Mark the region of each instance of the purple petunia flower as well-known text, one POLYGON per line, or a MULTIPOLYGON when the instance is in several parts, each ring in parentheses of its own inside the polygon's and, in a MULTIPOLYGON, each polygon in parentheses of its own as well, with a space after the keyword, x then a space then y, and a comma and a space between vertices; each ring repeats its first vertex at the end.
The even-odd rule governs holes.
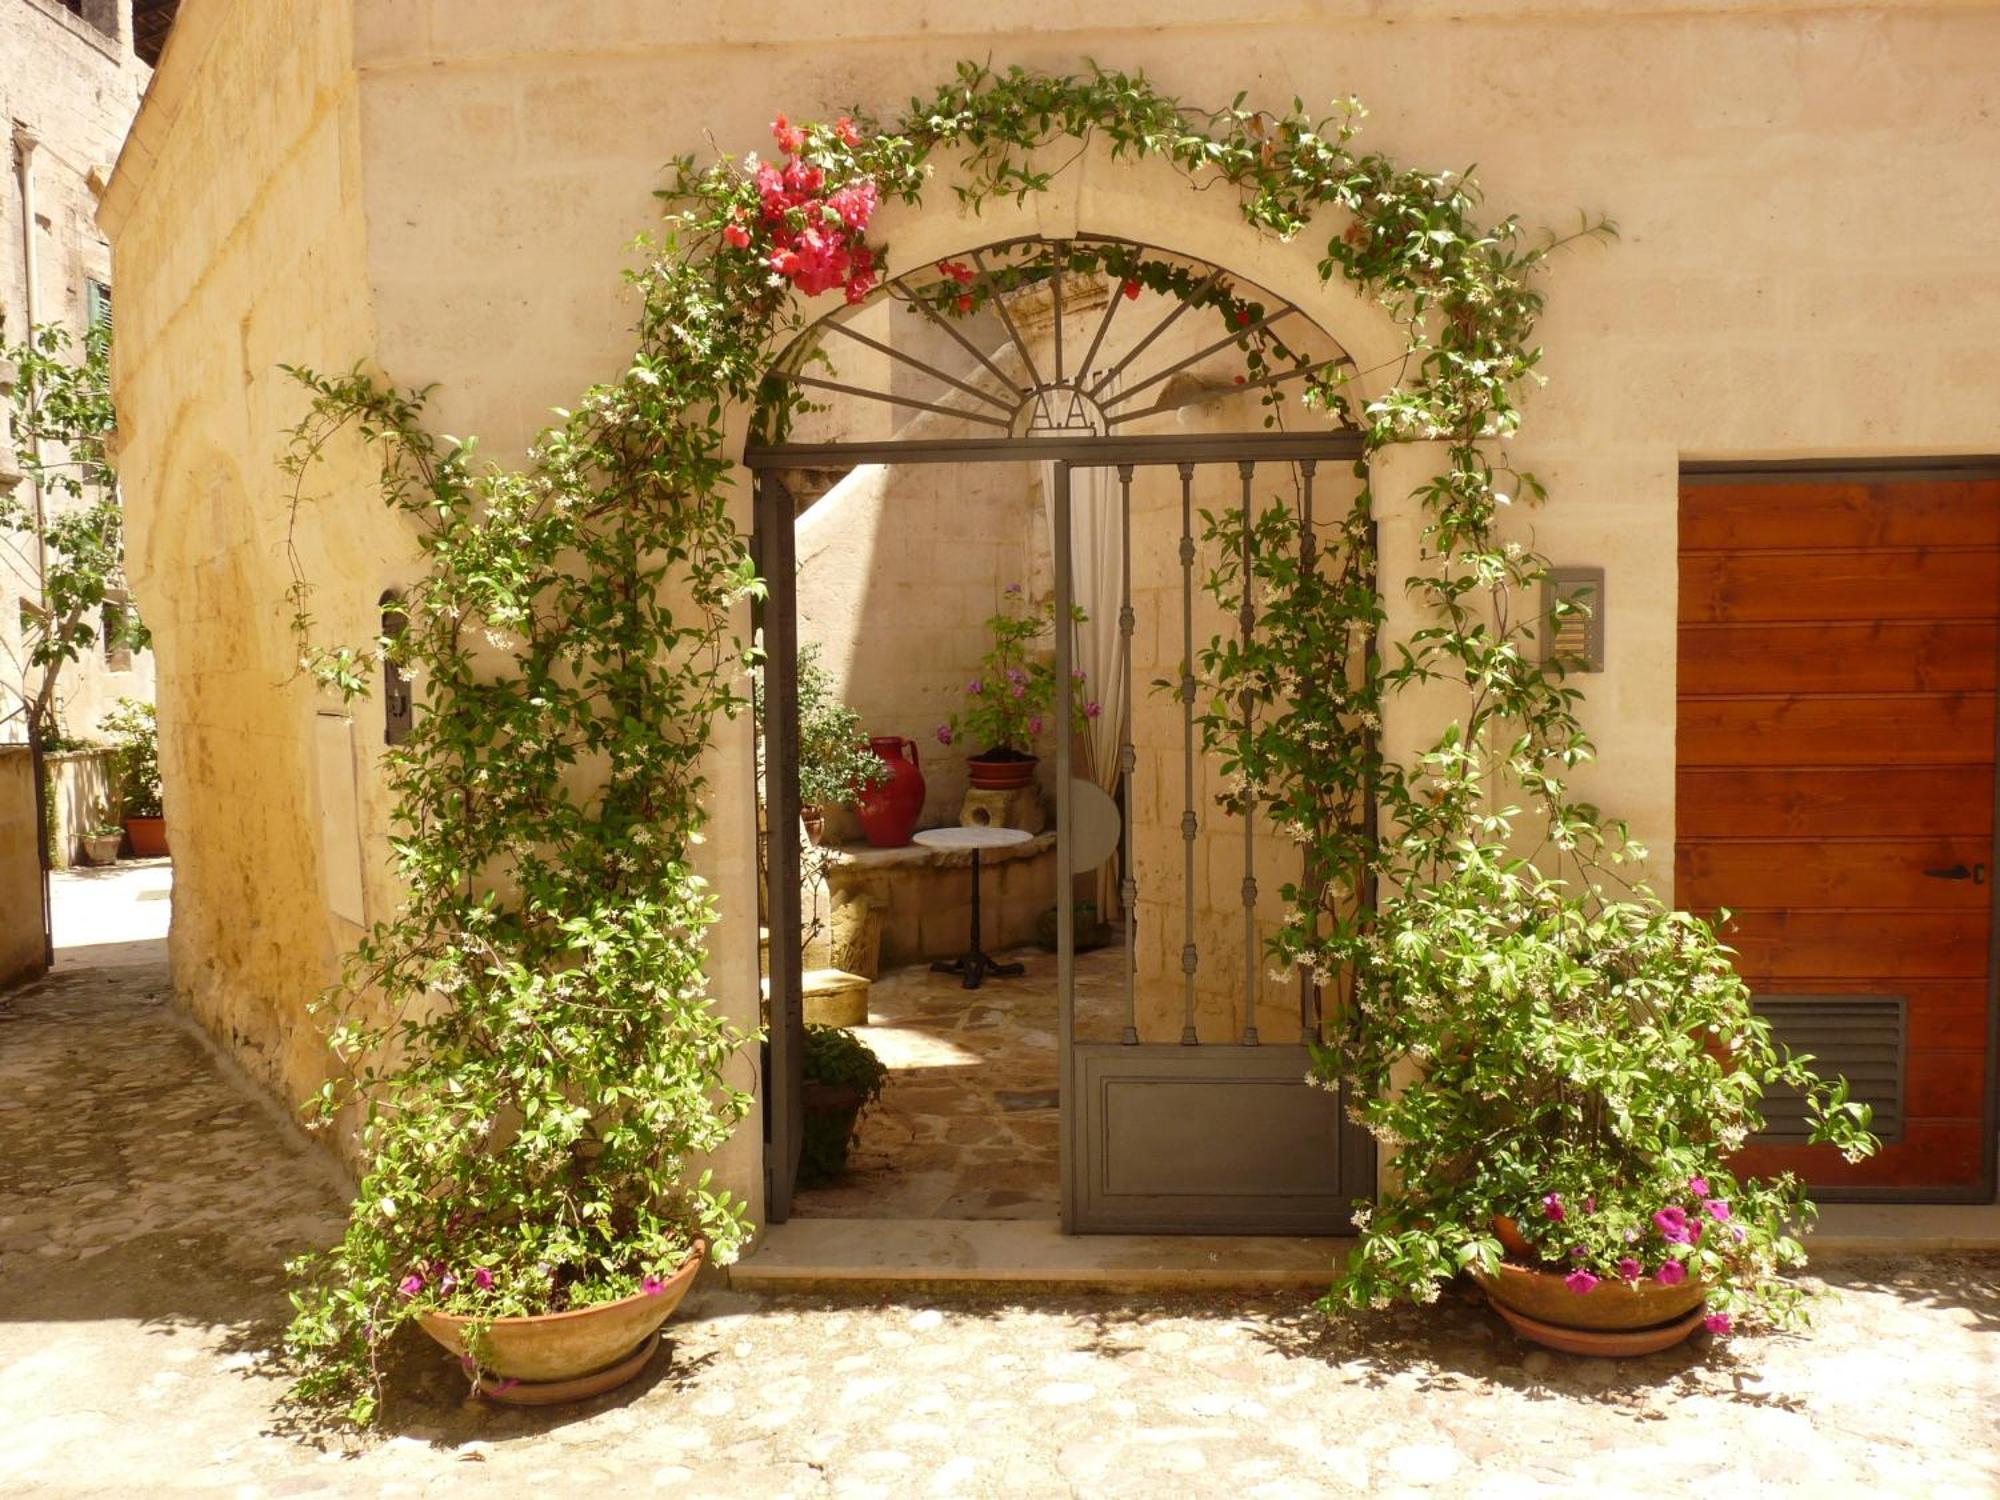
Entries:
POLYGON ((454 1274, 447 1269, 438 1280, 438 1293, 443 1296, 450 1296, 457 1288, 459 1283, 454 1274))
POLYGON ((1660 1284, 1668 1286, 1678 1285, 1686 1280, 1687 1272, 1685 1265, 1676 1260, 1669 1260, 1660 1267, 1655 1278, 1660 1284))
POLYGON ((413 1298, 423 1290, 425 1284, 423 1278, 414 1272, 404 1278, 398 1285, 398 1291, 405 1298, 413 1298))
POLYGON ((1684 1210, 1675 1205, 1669 1205, 1651 1215, 1653 1222, 1667 1241, 1674 1243, 1689 1243, 1690 1239, 1687 1216, 1684 1210))
POLYGON ((1545 1216, 1552 1221, 1561 1222, 1566 1218, 1566 1211, 1559 1193, 1551 1192, 1542 1198, 1542 1205, 1545 1216))
POLYGON ((984 687, 983 678, 974 678, 968 684, 966 690, 967 694, 976 696, 983 693, 984 687))
POLYGON ((1719 1222, 1730 1220, 1732 1211, 1729 1204, 1726 1200, 1716 1199, 1707 1199, 1702 1206, 1711 1218, 1719 1222))
POLYGON ((1620 1259, 1617 1263, 1617 1272, 1620 1278, 1629 1282, 1636 1282, 1643 1274, 1643 1267, 1639 1261, 1629 1256, 1620 1259))
POLYGON ((1688 1186, 1689 1192, 1697 1197, 1706 1198, 1711 1190, 1706 1177, 1697 1176, 1689 1179, 1688 1186))
POLYGON ((1582 1295, 1589 1293, 1599 1284, 1600 1279, 1589 1271, 1579 1268, 1568 1275, 1565 1279, 1565 1284, 1572 1293, 1582 1295))
POLYGON ((1704 1318, 1704 1326, 1712 1335, 1727 1335, 1732 1331, 1733 1321, 1729 1313, 1713 1313, 1704 1318))
POLYGON ((474 1271, 471 1279, 474 1287, 482 1292, 491 1290, 494 1284, 494 1278, 489 1268, 481 1267, 474 1271))

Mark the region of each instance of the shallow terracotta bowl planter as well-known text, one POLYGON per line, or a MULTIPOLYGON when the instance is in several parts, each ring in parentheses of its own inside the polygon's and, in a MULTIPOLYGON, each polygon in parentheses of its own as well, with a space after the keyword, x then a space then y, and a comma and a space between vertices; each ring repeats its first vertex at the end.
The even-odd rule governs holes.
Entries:
MULTIPOLYGON (((636 1354, 651 1352, 653 1336, 681 1302, 706 1259, 707 1242, 700 1242, 658 1294, 641 1293, 613 1302, 542 1316, 501 1318, 487 1322, 474 1350, 467 1345, 466 1329, 481 1320, 438 1312, 421 1312, 418 1319, 425 1332, 456 1356, 473 1358, 484 1373, 533 1385, 574 1382, 616 1368, 626 1380, 637 1374, 646 1361, 636 1354)), ((525 1399, 517 1386, 512 1399, 525 1399)))

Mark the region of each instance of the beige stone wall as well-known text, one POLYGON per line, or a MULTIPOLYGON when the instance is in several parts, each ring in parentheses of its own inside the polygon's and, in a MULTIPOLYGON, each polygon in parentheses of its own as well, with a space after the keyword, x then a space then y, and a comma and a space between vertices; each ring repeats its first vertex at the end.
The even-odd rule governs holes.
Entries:
MULTIPOLYGON (((309 699, 286 679, 269 468, 277 429, 296 411, 268 371, 277 358, 339 362, 371 351, 399 381, 440 381, 439 428, 482 433, 496 455, 519 450, 551 407, 622 366, 633 304, 617 276, 670 153, 765 148, 773 112, 809 116, 856 104, 890 114, 968 55, 1070 70, 1094 56, 1205 103, 1362 95, 1372 110, 1363 144, 1427 168, 1478 162, 1492 211, 1565 228, 1583 211, 1612 214, 1624 238, 1563 254, 1551 269, 1545 374, 1514 456, 1550 481, 1555 500, 1515 524, 1561 562, 1607 567, 1609 661, 1585 712, 1604 754, 1585 787, 1666 855, 1673 829, 1675 475, 1681 459, 1979 452, 1996 446, 2000 198, 1981 190, 2000 151, 2000 11, 1973 4, 1605 0, 1413 0, 1390 17, 1375 0, 1181 0, 1134 30, 1129 6, 897 1, 870 7, 477 5, 461 0, 354 0, 350 77, 346 4, 189 0, 163 69, 183 118, 159 112, 142 150, 157 158, 119 235, 122 329, 136 300, 149 342, 123 373, 153 546, 150 589, 179 630, 162 655, 168 772, 208 788, 172 831, 204 872, 185 895, 175 945, 190 995, 222 1029, 238 1028, 294 1089, 314 1071, 296 1008, 344 935, 316 909, 302 759, 309 699), (195 580, 171 606, 160 582, 179 569, 195 580)), ((877 227, 903 266, 1019 232, 1127 234, 1215 260, 1308 305, 1382 385, 1401 346, 1380 315, 1341 288, 1319 289, 1312 235, 1288 246, 1244 230, 1225 191, 1195 193, 1172 171, 1088 153, 1037 200, 962 215, 943 163, 924 210, 886 209, 877 227)), ((713 964, 724 1006, 748 1017, 756 994, 748 726, 735 726, 719 752, 710 871, 726 901, 713 964)), ((352 534, 318 536, 321 614, 343 628, 363 624, 396 554, 357 493, 341 514, 352 534)), ((1410 624, 1397 583, 1418 564, 1406 492, 1431 458, 1419 449, 1385 461, 1380 516, 1392 623, 1410 624)), ((758 1202, 757 1147, 746 1131, 718 1166, 758 1202)), ((1389 724, 1392 749, 1415 741, 1421 715, 1409 704, 1389 724)))
MULTIPOLYGON (((131 0, 93 0, 81 18, 54 0, 11 0, 0 8, 0 131, 13 134, 0 151, 7 168, 0 185, 0 336, 15 342, 27 336, 31 301, 36 322, 60 324, 80 338, 88 323, 88 283, 111 284, 111 248, 95 222, 99 195, 152 71, 131 52, 131 0), (35 288, 30 299, 19 166, 22 141, 30 134, 35 142, 27 152, 34 206, 35 288)), ((151 698, 153 674, 150 652, 111 658, 100 648, 64 670, 57 712, 69 734, 93 738, 100 718, 121 697, 151 698)), ((9 690, 40 677, 24 668, 18 600, 38 596, 34 556, 18 538, 0 534, 0 742, 26 737, 9 690)), ((8 402, 0 399, 0 489, 18 481, 18 497, 28 504, 28 489, 8 429, 8 402)), ((0 369, 0 398, 11 381, 0 369)))
POLYGON ((42 972, 44 955, 43 886, 37 847, 39 839, 32 761, 26 746, 0 745, 0 989, 42 972))
MULTIPOLYGON (((294 1101, 317 1087, 328 1067, 306 1004, 335 977, 337 956, 358 930, 328 912, 312 729, 321 701, 297 671, 299 650, 289 631, 286 491, 277 462, 305 402, 280 361, 342 369, 372 354, 350 9, 343 3, 227 0, 185 6, 107 201, 103 222, 115 241, 120 292, 116 371, 135 590, 158 635, 160 751, 177 885, 170 945, 178 999, 264 1079, 294 1101)), ((314 476, 295 538, 316 579, 332 583, 312 603, 328 638, 367 639, 380 590, 408 574, 410 548, 378 504, 356 454, 342 449, 314 476)), ((363 705, 358 730, 363 813, 379 836, 366 852, 369 911, 387 912, 385 809, 367 748, 379 741, 379 707, 363 705)))

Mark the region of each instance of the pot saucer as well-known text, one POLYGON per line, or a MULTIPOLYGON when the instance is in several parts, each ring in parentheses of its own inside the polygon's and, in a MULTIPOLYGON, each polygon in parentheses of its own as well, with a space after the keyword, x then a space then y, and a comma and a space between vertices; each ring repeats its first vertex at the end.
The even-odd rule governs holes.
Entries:
POLYGON ((658 1332, 648 1335, 631 1354, 612 1365, 590 1374, 565 1380, 541 1382, 509 1381, 493 1377, 482 1377, 478 1395, 496 1403, 518 1406, 539 1406, 581 1401, 605 1393, 636 1377, 644 1368, 662 1341, 658 1332))
POLYGON ((1651 1327, 1616 1331, 1569 1328, 1542 1322, 1495 1301, 1491 1304, 1521 1337, 1563 1352, 1594 1357, 1618 1358, 1635 1357, 1665 1350, 1683 1341, 1702 1325, 1706 1310, 1700 1307, 1678 1319, 1651 1327))

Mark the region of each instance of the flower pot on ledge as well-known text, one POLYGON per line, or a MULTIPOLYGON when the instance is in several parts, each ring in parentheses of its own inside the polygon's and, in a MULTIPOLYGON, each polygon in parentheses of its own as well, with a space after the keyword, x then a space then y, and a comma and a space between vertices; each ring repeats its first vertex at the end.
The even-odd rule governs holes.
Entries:
POLYGON ((978 790, 993 791, 1009 791, 1020 790, 1033 784, 1039 762, 1037 757, 1010 750, 987 750, 967 761, 971 787, 978 790))

